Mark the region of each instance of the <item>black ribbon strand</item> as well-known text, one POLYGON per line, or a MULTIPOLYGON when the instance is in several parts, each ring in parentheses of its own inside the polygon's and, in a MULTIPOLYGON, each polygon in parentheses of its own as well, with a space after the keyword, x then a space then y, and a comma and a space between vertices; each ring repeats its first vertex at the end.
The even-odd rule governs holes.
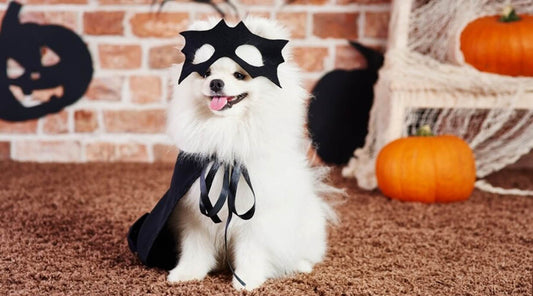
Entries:
POLYGON ((200 176, 200 192, 201 190, 199 205, 201 213, 211 219, 215 223, 219 223, 223 221, 217 216, 227 199, 228 215, 226 222, 224 234, 226 259, 228 266, 235 277, 244 287, 246 285, 244 281, 237 276, 229 260, 228 251, 228 230, 233 214, 244 220, 248 220, 252 218, 255 212, 256 197, 246 168, 242 165, 235 162, 231 165, 226 163, 222 163, 215 159, 209 169, 209 163, 204 167, 200 176), (244 214, 239 214, 236 209, 235 204, 236 194, 238 185, 241 175, 242 175, 251 191, 253 196, 253 204, 244 214), (217 200, 213 206, 209 198, 209 193, 215 176, 218 170, 222 165, 224 168, 224 173, 221 191, 217 200))

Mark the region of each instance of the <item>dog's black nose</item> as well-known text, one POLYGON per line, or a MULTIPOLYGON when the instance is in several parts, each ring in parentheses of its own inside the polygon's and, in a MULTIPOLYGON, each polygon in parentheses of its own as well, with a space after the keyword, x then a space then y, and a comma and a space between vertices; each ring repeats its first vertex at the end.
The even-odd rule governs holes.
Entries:
POLYGON ((220 91, 224 87, 224 83, 223 80, 219 79, 213 79, 210 83, 210 87, 212 91, 216 92, 220 91))

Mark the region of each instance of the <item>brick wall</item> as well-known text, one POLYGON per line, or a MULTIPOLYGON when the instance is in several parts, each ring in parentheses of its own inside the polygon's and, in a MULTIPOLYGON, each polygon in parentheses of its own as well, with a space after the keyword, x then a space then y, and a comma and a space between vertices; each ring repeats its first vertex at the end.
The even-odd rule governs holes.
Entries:
MULTIPOLYGON (((179 0, 167 3, 159 15, 152 13, 158 7, 151 7, 152 0, 22 0, 24 6, 20 17, 23 22, 62 24, 80 34, 87 43, 92 55, 95 71, 93 80, 85 97, 57 114, 31 121, 16 123, 10 123, 0 120, 0 159, 11 159, 23 161, 57 161, 61 162, 110 161, 174 161, 176 153, 164 131, 166 104, 172 93, 167 67, 183 58, 176 49, 178 32, 185 29, 190 22, 214 14, 210 6, 179 0)), ((241 0, 234 2, 242 9, 252 14, 278 19, 292 30, 296 60, 305 71, 306 87, 310 88, 326 72, 335 68, 349 68, 360 67, 364 63, 359 55, 346 44, 346 39, 358 40, 367 45, 383 49, 386 41, 390 7, 390 0, 297 0, 286 6, 281 0, 241 0)), ((36 100, 48 97, 51 91, 41 91, 32 93, 36 100)), ((0 19, 8 6, 6 0, 0 0, 0 19)))

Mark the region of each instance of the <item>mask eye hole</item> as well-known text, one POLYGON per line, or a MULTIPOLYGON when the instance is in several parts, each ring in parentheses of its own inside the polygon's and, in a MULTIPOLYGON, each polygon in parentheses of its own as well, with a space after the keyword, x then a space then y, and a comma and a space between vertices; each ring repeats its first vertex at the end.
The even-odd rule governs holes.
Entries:
POLYGON ((255 47, 254 46, 245 44, 238 47, 235 51, 236 55, 247 63, 251 65, 256 67, 260 67, 264 65, 262 55, 260 51, 255 47))
POLYGON ((215 51, 214 47, 212 45, 208 44, 203 44, 195 53, 194 58, 192 63, 195 64, 199 64, 205 62, 210 59, 213 55, 215 51))

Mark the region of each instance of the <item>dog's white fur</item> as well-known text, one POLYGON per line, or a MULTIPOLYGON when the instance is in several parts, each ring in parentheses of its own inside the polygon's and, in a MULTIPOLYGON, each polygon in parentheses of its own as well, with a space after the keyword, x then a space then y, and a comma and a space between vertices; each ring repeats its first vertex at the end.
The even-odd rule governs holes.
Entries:
MULTIPOLYGON (((332 215, 331 209, 321 197, 322 176, 310 167, 306 157, 307 141, 304 129, 307 93, 300 85, 299 71, 292 61, 290 43, 282 51, 285 61, 277 68, 281 88, 264 77, 248 78, 240 81, 233 76, 234 71, 244 71, 230 58, 221 58, 211 65, 211 76, 204 78, 194 72, 178 85, 168 115, 168 131, 175 144, 181 151, 208 156, 215 154, 223 161, 230 163, 235 160, 244 164, 248 169, 257 198, 255 215, 247 222, 235 217, 231 221, 228 236, 230 258, 236 274, 247 284, 244 288, 250 290, 259 286, 267 279, 298 272, 310 272, 315 264, 322 260, 326 251, 327 233, 327 221, 332 215), (228 110, 214 111, 209 108, 210 83, 211 79, 221 79, 225 82, 224 92, 230 96, 248 92, 248 97, 228 110)), ((179 237, 180 258, 178 264, 168 275, 168 281, 173 282, 203 279, 210 271, 225 265, 224 242, 224 229, 227 212, 226 206, 219 215, 223 223, 216 224, 200 213, 198 205, 200 194, 198 180, 174 210, 171 220, 179 237)), ((251 32, 269 39, 288 39, 289 35, 286 29, 273 21, 257 18, 247 18, 244 22, 251 32)), ((236 200, 237 211, 241 214, 252 205, 252 194, 241 177, 236 200)), ((250 63, 261 63, 257 50, 244 47, 239 50, 239 56, 247 58, 250 63)), ((210 195, 213 204, 218 196, 222 177, 221 169, 215 178, 210 195)), ((191 30, 209 30, 219 21, 213 20, 193 23, 191 30)), ((207 47, 204 53, 198 51, 196 58, 200 61, 208 59, 212 50, 207 47)), ((242 289, 242 285, 234 278, 233 283, 235 288, 242 289)), ((182 70, 178 64, 177 71, 182 70)))

